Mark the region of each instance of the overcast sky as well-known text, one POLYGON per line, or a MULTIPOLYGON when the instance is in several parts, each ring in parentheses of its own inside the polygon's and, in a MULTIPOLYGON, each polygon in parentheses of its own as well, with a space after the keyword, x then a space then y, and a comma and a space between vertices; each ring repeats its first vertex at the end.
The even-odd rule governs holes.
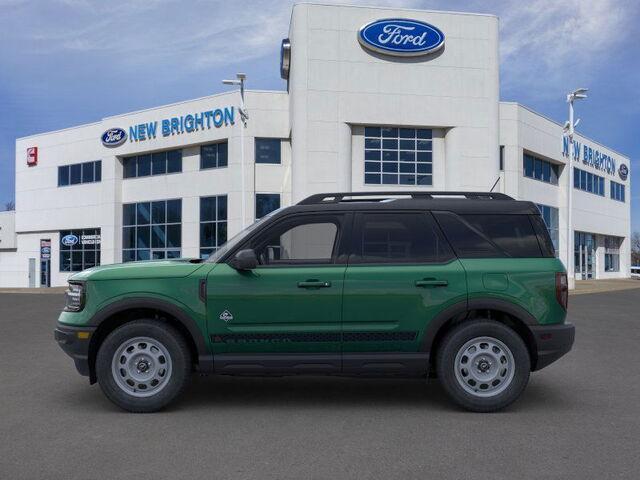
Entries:
MULTIPOLYGON (((287 32, 292 1, 274 0, 235 1, 201 0, 187 1, 169 0, 0 0, 0 164, 0 208, 14 196, 15 138, 99 120, 107 116, 211 94, 225 90, 219 81, 239 71, 247 72, 249 89, 285 89, 285 85, 279 76, 279 45, 287 32)), ((582 119, 578 131, 632 158, 632 174, 639 175, 640 135, 640 65, 640 2, 633 0, 469 0, 433 0, 365 1, 351 0, 343 3, 492 13, 500 16, 501 42, 501 100, 518 101, 560 122, 567 116, 564 94, 577 86, 590 87, 589 99, 577 104, 577 115, 582 119)), ((632 191, 633 228, 640 231, 640 189, 632 191)))

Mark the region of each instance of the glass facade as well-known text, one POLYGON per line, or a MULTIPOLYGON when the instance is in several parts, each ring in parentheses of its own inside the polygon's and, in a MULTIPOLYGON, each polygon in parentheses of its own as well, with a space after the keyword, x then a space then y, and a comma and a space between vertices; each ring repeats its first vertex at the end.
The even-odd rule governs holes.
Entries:
POLYGON ((604 178, 594 174, 574 167, 574 188, 598 195, 603 196, 605 195, 605 185, 604 178))
POLYGON ((279 194, 267 194, 263 193, 261 194, 256 194, 255 217, 259 219, 280 208, 281 205, 280 196, 279 194))
POLYGON ((619 251, 622 238, 610 236, 605 236, 605 261, 604 272, 620 272, 620 251, 619 251))
POLYGON ((180 199, 149 202, 142 202, 123 205, 123 225, 122 258, 123 262, 142 260, 173 258, 179 258, 181 254, 182 200, 180 199))
POLYGON ((540 211, 542 217, 549 232, 557 256, 559 245, 559 211, 557 208, 541 204, 537 204, 537 206, 540 211))
POLYGON ((200 257, 206 259, 221 246, 227 241, 227 195, 222 196, 200 197, 200 257))
POLYGON ((395 127, 365 127, 365 166, 364 183, 370 185, 418 185, 429 186, 433 185, 432 138, 432 129, 403 128, 395 127))
POLYGON ((610 197, 615 200, 622 202, 625 202, 625 184, 620 184, 614 181, 610 181, 610 197))
POLYGON ((260 164, 281 164, 281 139, 277 138, 255 138, 255 163, 260 164))
POLYGON ((182 149, 172 150, 122 158, 123 168, 123 178, 130 178, 143 177, 153 175, 161 175, 182 172, 182 149))
POLYGON ((523 172, 524 176, 530 178, 555 185, 558 185, 559 170, 559 166, 548 161, 539 158, 527 153, 523 153, 523 172))
POLYGON ((58 167, 58 187, 87 183, 101 182, 101 161, 92 161, 83 163, 61 166, 58 167))
POLYGON ((205 145, 201 146, 200 153, 200 168, 205 169, 227 167, 228 163, 228 145, 226 141, 213 144, 205 145))
POLYGON ((60 231, 60 272, 78 272, 95 266, 100 265, 101 239, 101 228, 91 229, 65 230, 60 231))

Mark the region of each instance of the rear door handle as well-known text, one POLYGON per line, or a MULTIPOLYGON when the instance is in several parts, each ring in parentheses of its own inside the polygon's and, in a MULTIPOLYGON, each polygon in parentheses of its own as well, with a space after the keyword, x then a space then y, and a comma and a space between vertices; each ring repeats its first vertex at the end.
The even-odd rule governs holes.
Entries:
POLYGON ((297 286, 300 288, 327 288, 331 287, 331 282, 326 281, 310 280, 306 280, 308 281, 304 281, 298 282, 297 286))
POLYGON ((415 286, 418 287, 424 288, 431 287, 444 287, 448 286, 448 281, 446 280, 432 279, 422 279, 424 280, 419 280, 415 282, 415 286))

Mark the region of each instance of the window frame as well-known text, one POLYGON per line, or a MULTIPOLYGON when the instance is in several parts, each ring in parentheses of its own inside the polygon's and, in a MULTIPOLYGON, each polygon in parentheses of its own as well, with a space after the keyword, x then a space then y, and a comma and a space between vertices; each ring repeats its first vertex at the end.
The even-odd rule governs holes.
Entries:
POLYGON ((122 179, 127 180, 141 178, 154 177, 166 175, 171 175, 183 173, 183 148, 176 148, 172 149, 156 151, 121 157, 122 169, 122 179), (170 162, 169 155, 176 152, 180 152, 180 170, 169 171, 170 162), (164 171, 159 173, 154 173, 154 158, 161 154, 164 155, 164 171), (146 161, 148 156, 149 169, 147 174, 142 175, 138 174, 140 170, 139 165, 141 156, 146 161), (127 168, 125 163, 133 162, 134 166, 135 174, 129 176, 125 174, 127 168))
POLYGON ((282 165, 282 138, 278 137, 254 137, 254 163, 257 165, 282 165), (269 141, 278 144, 278 162, 270 162, 258 161, 258 143, 262 141, 269 141))
POLYGON ((270 213, 281 208, 282 208, 282 197, 280 193, 258 192, 255 193, 254 211, 254 215, 255 221, 265 217, 270 213), (270 212, 267 213, 259 217, 258 214, 258 198, 266 196, 278 196, 278 207, 270 212))
POLYGON ((560 171, 561 165, 552 162, 525 150, 522 155, 522 171, 523 177, 550 185, 559 186, 560 171), (548 168, 549 181, 545 180, 545 173, 548 168), (538 171, 541 177, 538 179, 538 171), (530 176, 527 172, 531 172, 530 176))
POLYGON ((229 164, 229 152, 228 139, 225 139, 218 141, 201 145, 199 154, 200 156, 200 170, 212 170, 216 169, 227 168, 229 164), (216 162, 215 166, 204 166, 203 163, 204 156, 203 155, 203 148, 213 147, 214 145, 216 148, 216 162), (225 145, 226 149, 226 161, 224 165, 220 165, 220 145, 225 145))
POLYGON ((59 263, 58 267, 59 273, 77 273, 90 268, 101 265, 102 255, 102 251, 101 247, 102 243, 102 236, 101 227, 97 227, 95 228, 65 229, 58 232, 59 236, 58 245, 59 255, 58 253, 59 263), (70 269, 66 270, 62 270, 63 264, 62 258, 65 253, 69 253, 73 259, 73 253, 80 253, 82 258, 82 268, 79 270, 73 270, 73 260, 71 262, 70 269), (79 243, 87 231, 94 231, 93 235, 96 235, 100 237, 100 242, 93 244, 93 248, 85 248, 86 245, 79 243), (62 245, 61 241, 64 236, 63 232, 68 232, 66 235, 72 234, 78 236, 78 243, 72 246, 67 247, 62 245), (86 268, 85 255, 88 252, 94 253, 94 263, 86 268), (79 232, 79 236, 75 234, 79 232))
POLYGON ((199 228, 198 232, 199 240, 199 257, 203 260, 207 259, 223 245, 225 244, 229 237, 228 232, 229 211, 228 213, 229 204, 228 195, 223 194, 221 195, 214 195, 199 197, 199 228), (202 227, 207 224, 215 224, 216 228, 215 242, 216 246, 203 246, 202 227), (213 197, 215 200, 215 220, 203 220, 203 201, 212 199, 213 197), (219 202, 221 198, 225 198, 226 208, 226 216, 223 220, 219 218, 219 202), (218 244, 219 229, 221 224, 225 223, 226 233, 224 243, 218 244), (203 256, 203 250, 212 250, 207 256, 203 256))
POLYGON ((605 192, 605 178, 601 176, 591 172, 574 166, 574 180, 573 188, 577 190, 603 197, 606 197, 605 192), (590 191, 588 185, 592 186, 590 191))
POLYGON ((83 162, 64 165, 58 165, 58 174, 57 187, 61 188, 74 186, 93 183, 100 183, 102 180, 102 160, 92 160, 94 161, 83 162), (71 180, 71 174, 72 168, 79 169, 79 177, 80 181, 72 183, 71 180), (85 181, 85 169, 91 164, 92 178, 93 179, 85 181), (66 172, 66 183, 60 183, 63 176, 61 172, 66 172))

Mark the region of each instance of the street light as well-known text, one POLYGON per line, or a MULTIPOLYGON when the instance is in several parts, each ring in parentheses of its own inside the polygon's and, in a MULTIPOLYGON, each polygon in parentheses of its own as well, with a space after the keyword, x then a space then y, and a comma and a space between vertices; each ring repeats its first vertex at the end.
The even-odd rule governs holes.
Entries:
POLYGON ((244 86, 246 78, 246 74, 242 73, 237 73, 236 75, 237 79, 233 80, 222 80, 222 83, 226 85, 236 85, 240 87, 240 104, 239 111, 243 127, 240 134, 240 140, 241 144, 240 148, 241 156, 241 200, 242 222, 241 220, 242 229, 244 229, 246 224, 246 209, 245 174, 244 143, 244 130, 247 126, 247 122, 249 117, 248 112, 245 107, 244 86))
POLYGON ((570 148, 569 153, 569 159, 566 166, 569 168, 567 198, 567 264, 566 266, 569 279, 575 279, 575 261, 571 261, 573 254, 573 243, 574 237, 572 233, 572 211, 573 175, 573 161, 575 156, 580 153, 575 151, 575 145, 573 139, 576 127, 581 120, 574 121, 574 109, 573 105, 574 101, 587 98, 587 88, 579 88, 566 95, 566 100, 569 105, 569 120, 565 124, 565 134, 568 136, 570 148))

